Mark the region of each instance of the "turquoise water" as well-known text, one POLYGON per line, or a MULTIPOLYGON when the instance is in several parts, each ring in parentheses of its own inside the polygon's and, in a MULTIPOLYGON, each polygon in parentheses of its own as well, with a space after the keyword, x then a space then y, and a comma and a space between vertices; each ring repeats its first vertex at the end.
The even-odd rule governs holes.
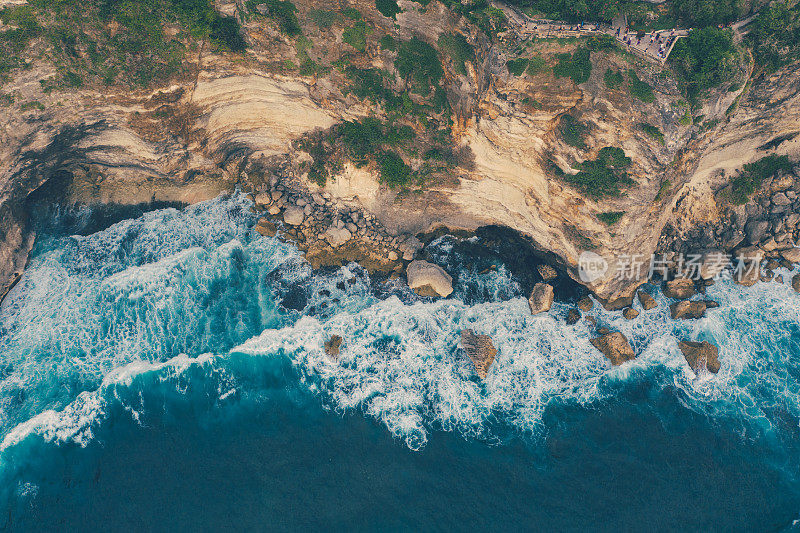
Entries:
MULTIPOLYGON (((277 530, 316 529, 526 529, 789 530, 800 516, 800 327, 800 298, 788 285, 762 284, 746 289, 722 282, 708 290, 721 305, 702 320, 678 323, 670 320, 665 300, 633 321, 598 310, 598 320, 626 334, 640 355, 635 362, 613 369, 591 345, 587 324, 565 325, 566 302, 557 304, 550 316, 530 316, 520 283, 503 265, 485 274, 463 265, 452 298, 434 302, 421 301, 396 282, 372 279, 355 265, 313 274, 292 245, 255 234, 247 199, 236 195, 188 208, 157 210, 85 236, 41 235, 27 272, 0 309, 0 524, 6 530, 79 529, 277 530), (459 331, 466 327, 492 336, 500 352, 486 382, 479 381, 458 346, 459 331), (677 339, 708 339, 721 346, 721 373, 695 377, 677 348, 677 339), (346 339, 338 362, 325 356, 322 344, 334 333, 346 339)), ((451 238, 437 242, 437 261, 458 256, 451 238)))

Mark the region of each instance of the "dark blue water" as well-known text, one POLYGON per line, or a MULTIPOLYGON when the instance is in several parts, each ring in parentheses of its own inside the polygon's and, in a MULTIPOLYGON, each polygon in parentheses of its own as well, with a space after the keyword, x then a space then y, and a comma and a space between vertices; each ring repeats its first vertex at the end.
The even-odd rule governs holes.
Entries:
POLYGON ((463 529, 789 531, 800 510, 800 363, 799 298, 786 286, 759 284, 749 290, 721 283, 710 291, 723 305, 701 321, 680 324, 669 320, 665 302, 631 322, 598 310, 600 321, 622 330, 641 354, 636 362, 613 370, 589 342, 588 325, 566 326, 561 303, 549 317, 531 317, 518 285, 504 268, 482 275, 460 271, 453 299, 422 303, 396 285, 377 286, 356 266, 314 275, 290 245, 255 235, 246 200, 234 196, 180 211, 160 210, 85 237, 41 237, 31 267, 0 311, 0 499, 3 529, 18 531, 109 529, 202 530, 390 529, 437 530, 463 529), (486 382, 479 381, 456 344, 462 327, 492 335, 500 354, 486 382), (719 375, 695 377, 676 348, 677 338, 711 339, 721 346, 723 367, 719 375), (325 356, 321 346, 333 332, 345 338, 339 362, 325 356), (474 294, 495 295, 475 302, 474 294))

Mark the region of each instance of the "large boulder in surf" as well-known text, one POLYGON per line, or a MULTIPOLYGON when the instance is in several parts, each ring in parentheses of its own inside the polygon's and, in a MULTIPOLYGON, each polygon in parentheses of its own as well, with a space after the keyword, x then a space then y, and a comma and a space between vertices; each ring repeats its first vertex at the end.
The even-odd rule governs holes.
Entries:
POLYGON ((337 360, 340 352, 340 348, 343 341, 342 337, 338 335, 332 335, 329 340, 324 343, 324 349, 326 354, 333 359, 337 360))
POLYGON ((663 289, 664 295, 670 298, 681 299, 681 300, 689 298, 697 293, 696 292, 694 281, 688 278, 676 278, 665 283, 663 289))
POLYGON ((426 293, 426 287, 430 289, 438 296, 445 297, 449 296, 453 292, 452 281, 452 277, 443 269, 437 265, 421 260, 414 260, 407 266, 406 273, 409 287, 419 293, 426 293))
POLYGON ((719 349, 714 345, 706 341, 699 342, 685 341, 680 341, 679 347, 689 365, 697 375, 705 367, 709 372, 717 374, 721 367, 718 357, 719 355, 719 349))
POLYGON ((649 294, 641 290, 639 290, 637 294, 642 307, 645 311, 650 310, 657 307, 657 303, 655 299, 649 294))
POLYGON ((793 288, 796 292, 800 292, 800 274, 797 274, 793 276, 792 281, 791 283, 793 288))
POLYGON ((627 361, 635 359, 635 354, 627 338, 620 332, 611 332, 589 341, 607 358, 611 361, 612 365, 617 366, 627 361))
POLYGON ((690 301, 684 300, 670 305, 670 310, 672 319, 696 319, 704 317, 708 306, 706 301, 690 301))
POLYGON ((554 290, 551 285, 544 283, 537 283, 533 288, 528 301, 531 312, 534 315, 549 311, 551 309, 554 298, 554 290))
POLYGON ((466 354, 470 359, 475 367, 477 373, 482 380, 487 377, 489 369, 493 362, 497 354, 497 350, 494 346, 489 336, 485 335, 478 335, 468 328, 461 331, 461 344, 466 354))

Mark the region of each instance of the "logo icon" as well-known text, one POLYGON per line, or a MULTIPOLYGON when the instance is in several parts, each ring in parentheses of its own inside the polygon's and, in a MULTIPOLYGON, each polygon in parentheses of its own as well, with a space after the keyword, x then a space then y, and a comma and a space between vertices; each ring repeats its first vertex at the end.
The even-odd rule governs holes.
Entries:
POLYGON ((579 257, 578 266, 578 271, 581 281, 587 283, 591 283, 605 276, 608 270, 608 262, 601 256, 593 252, 587 252, 582 253, 579 257))

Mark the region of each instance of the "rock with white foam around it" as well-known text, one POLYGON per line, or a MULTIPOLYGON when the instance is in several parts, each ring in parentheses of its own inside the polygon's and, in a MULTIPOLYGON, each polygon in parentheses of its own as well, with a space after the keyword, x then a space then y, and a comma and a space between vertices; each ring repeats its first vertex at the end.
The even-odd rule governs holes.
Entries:
POLYGON ((477 335, 470 329, 461 330, 461 343, 464 350, 473 363, 478 374, 482 379, 486 379, 489 369, 493 362, 497 354, 497 350, 494 346, 489 336, 485 335, 477 335))
POLYGON ((406 271, 409 287, 417 291, 426 287, 430 287, 435 293, 442 297, 447 297, 453 292, 452 281, 452 277, 439 266, 422 260, 416 260, 409 264, 406 271))
POLYGON ((617 366, 636 358, 635 354, 627 338, 620 332, 610 332, 590 340, 590 341, 603 355, 611 361, 612 365, 617 366))
POLYGON ((551 285, 543 283, 537 283, 533 288, 528 301, 531 312, 534 315, 547 312, 551 309, 554 299, 554 290, 551 285))

